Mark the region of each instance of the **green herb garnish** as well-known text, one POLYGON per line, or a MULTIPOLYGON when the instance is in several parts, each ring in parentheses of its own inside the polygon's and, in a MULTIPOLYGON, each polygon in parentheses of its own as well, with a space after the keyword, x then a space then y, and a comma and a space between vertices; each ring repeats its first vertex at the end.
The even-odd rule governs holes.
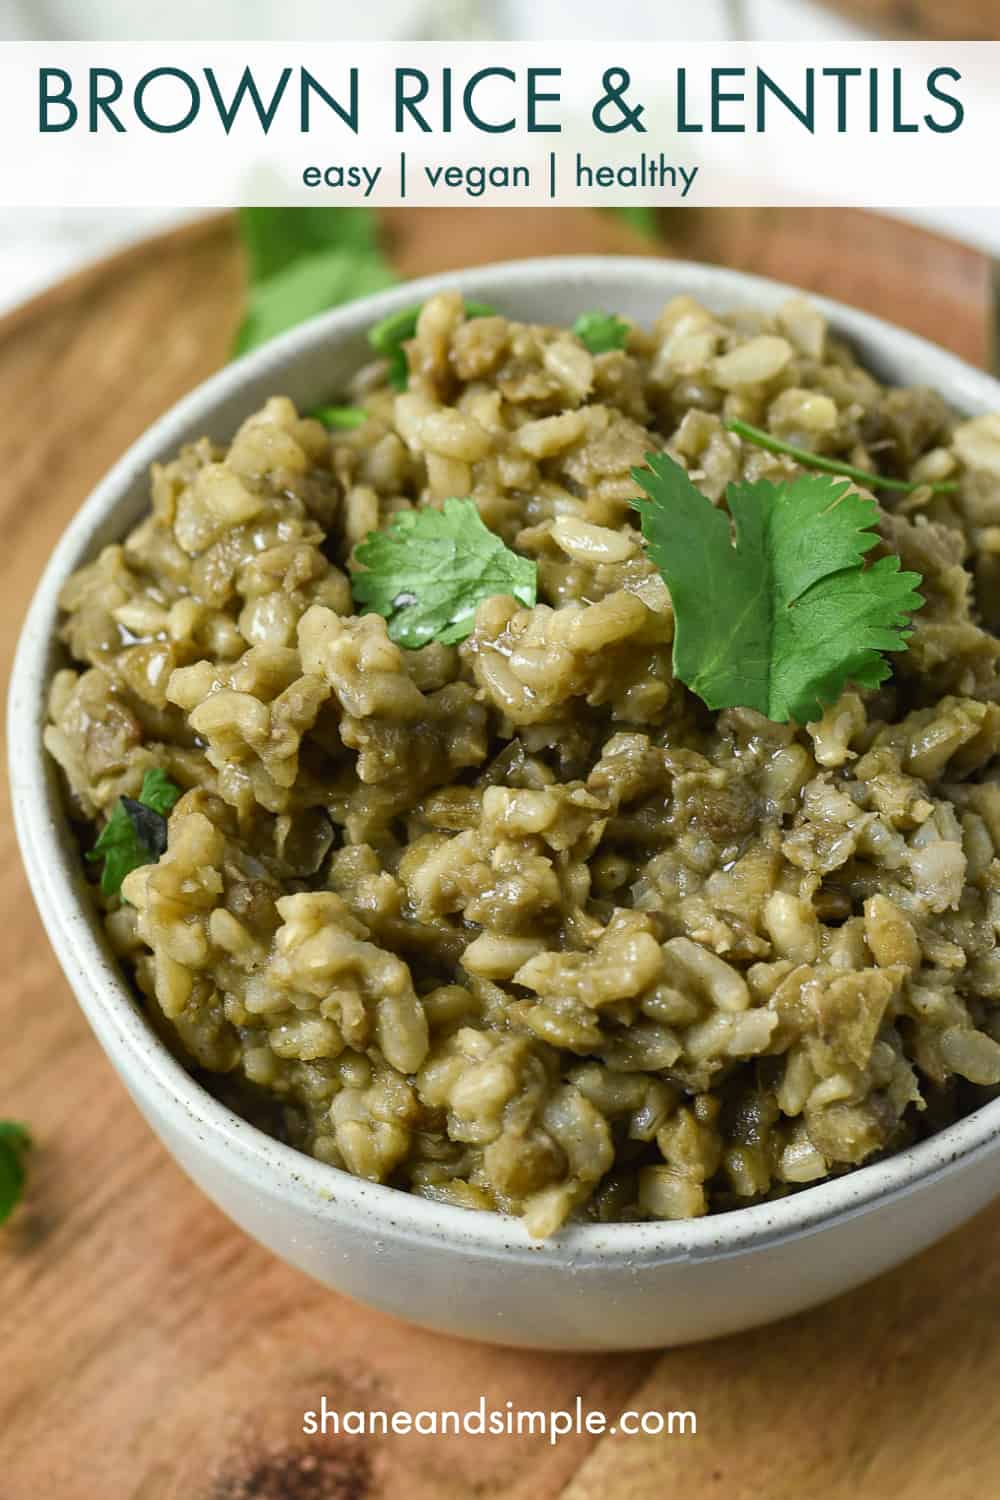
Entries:
POLYGON ((244 207, 239 212, 239 224, 248 264, 249 278, 252 284, 261 284, 306 256, 331 249, 346 251, 363 256, 381 258, 378 242, 376 216, 366 207, 318 207, 244 207))
POLYGON ((266 342, 290 328, 330 308, 385 289, 396 282, 394 274, 376 261, 348 251, 335 249, 306 256, 250 290, 246 314, 235 341, 233 353, 239 355, 266 342))
MULTIPOLYGON (((387 316, 371 328, 368 336, 371 347, 389 361, 388 380, 395 388, 401 390, 406 389, 409 371, 404 344, 415 336, 422 304, 405 308, 387 316)), ((468 320, 495 315, 495 309, 487 304, 469 301, 465 305, 465 315, 468 320)))
POLYGON ((393 285, 398 280, 378 246, 376 217, 368 208, 261 208, 241 209, 240 224, 247 255, 249 282, 246 311, 234 344, 233 355, 240 355, 320 312, 393 285))
POLYGON ((658 212, 654 207, 642 205, 618 205, 610 207, 607 211, 628 224, 647 238, 654 239, 658 237, 658 212))
POLYGON ((890 478, 865 471, 844 461, 819 455, 785 442, 764 430, 739 420, 733 420, 725 424, 728 430, 762 449, 794 459, 800 466, 848 478, 871 489, 879 488, 910 493, 919 488, 926 488, 939 493, 955 493, 960 487, 957 481, 930 482, 890 478))
POLYGON ((157 861, 167 847, 167 816, 182 792, 161 769, 155 768, 145 773, 139 798, 120 797, 112 813, 94 846, 85 857, 92 861, 104 860, 100 888, 107 897, 119 894, 124 879, 133 869, 157 861))
POLYGON ((25 1158, 32 1145, 30 1134, 24 1125, 16 1121, 0 1120, 0 1225, 7 1220, 22 1197, 26 1179, 25 1158))
POLYGON ((781 485, 766 481, 732 483, 727 490, 728 515, 699 493, 682 467, 667 455, 647 455, 648 468, 631 471, 647 497, 635 502, 650 555, 670 590, 675 617, 674 673, 711 708, 749 706, 776 722, 813 720, 852 682, 861 688, 876 688, 892 670, 881 653, 905 648, 910 614, 921 606, 920 574, 901 571, 898 556, 885 556, 869 566, 863 560, 877 541, 878 508, 872 500, 851 493, 848 485, 817 475, 803 475, 781 485))
POLYGON ((161 768, 152 768, 145 773, 140 793, 139 801, 145 806, 166 817, 182 794, 181 788, 177 786, 161 768))
MULTIPOLYGON (((325 310, 391 287, 399 280, 379 247, 376 215, 366 207, 267 208, 242 208, 239 221, 246 254, 249 282, 245 313, 233 345, 233 358, 246 352, 325 310)), ((420 306, 406 308, 380 321, 368 333, 372 347, 389 361, 389 382, 400 391, 406 388, 409 372, 404 344, 415 335, 420 306)), ((468 319, 494 315, 495 309, 484 303, 467 301, 464 310, 468 319)), ((359 424, 319 414, 352 410, 347 408, 324 407, 314 414, 333 428, 359 424)))
POLYGON ((530 608, 536 602, 536 563, 509 550, 498 536, 485 526, 472 499, 448 498, 440 510, 431 507, 399 512, 386 530, 369 533, 354 554, 366 571, 353 573, 352 586, 356 601, 387 618, 390 638, 406 648, 417 649, 434 640, 453 645, 472 631, 476 608, 485 598, 508 593, 530 608))
POLYGON ((598 354, 625 347, 630 331, 630 325, 614 315, 600 310, 593 310, 582 313, 572 325, 572 331, 584 344, 591 353, 598 354))
POLYGON ((368 412, 361 408, 329 405, 315 408, 308 415, 332 430, 351 430, 363 424, 368 419, 368 412))

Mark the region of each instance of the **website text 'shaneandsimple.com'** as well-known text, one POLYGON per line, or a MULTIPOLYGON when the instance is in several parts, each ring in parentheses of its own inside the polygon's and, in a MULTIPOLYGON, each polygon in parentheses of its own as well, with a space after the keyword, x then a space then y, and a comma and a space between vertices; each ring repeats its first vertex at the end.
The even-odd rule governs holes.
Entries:
POLYGON ((575 1398, 574 1407, 548 1410, 519 1408, 511 1401, 492 1407, 483 1395, 466 1410, 444 1409, 399 1410, 361 1409, 342 1410, 331 1406, 323 1395, 317 1408, 303 1412, 302 1430, 305 1435, 346 1435, 361 1437, 413 1434, 431 1436, 466 1434, 484 1436, 541 1436, 554 1446, 562 1437, 581 1434, 668 1437, 697 1435, 697 1414, 691 1410, 624 1410, 613 1417, 598 1409, 586 1408, 580 1395, 575 1398))

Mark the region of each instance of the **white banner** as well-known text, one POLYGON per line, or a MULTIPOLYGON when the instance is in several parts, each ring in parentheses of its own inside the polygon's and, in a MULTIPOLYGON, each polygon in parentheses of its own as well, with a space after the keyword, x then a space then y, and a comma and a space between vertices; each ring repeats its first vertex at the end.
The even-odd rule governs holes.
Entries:
POLYGON ((1000 204, 1000 174, 993 168, 1000 129, 1000 43, 552 43, 25 43, 4 44, 0 58, 0 203, 6 206, 219 206, 266 204, 717 205, 841 204, 894 207, 1000 204))

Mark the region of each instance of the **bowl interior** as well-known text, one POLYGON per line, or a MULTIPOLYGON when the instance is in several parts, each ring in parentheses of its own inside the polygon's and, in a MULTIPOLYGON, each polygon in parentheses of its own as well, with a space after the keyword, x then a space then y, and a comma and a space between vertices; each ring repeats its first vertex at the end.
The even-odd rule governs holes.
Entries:
MULTIPOLYGON (((699 1221, 570 1226, 544 1245, 530 1240, 519 1222, 430 1203, 394 1189, 363 1182, 284 1146, 239 1119, 184 1071, 147 1026, 96 920, 54 767, 41 747, 47 684, 61 658, 55 638, 59 587, 74 568, 126 532, 148 506, 148 467, 203 433, 222 441, 273 393, 287 394, 303 409, 332 398, 370 353, 365 334, 375 320, 449 286, 528 321, 571 322, 585 308, 607 308, 648 324, 671 296, 686 292, 717 311, 773 310, 796 289, 741 273, 668 260, 573 257, 491 266, 424 279, 331 312, 286 334, 217 374, 170 410, 129 450, 82 507, 52 555, 24 624, 12 678, 8 722, 15 824, 31 885, 56 952, 92 1025, 124 1077, 140 1073, 156 1087, 161 1105, 189 1130, 208 1140, 229 1170, 315 1216, 334 1217, 343 1208, 368 1217, 373 1225, 416 1240, 459 1242, 472 1255, 550 1256, 577 1267, 591 1260, 637 1263, 734 1254, 821 1227, 835 1217, 864 1210, 989 1150, 1000 1128, 1000 1099, 928 1139, 887 1159, 781 1199, 699 1221)), ((1000 409, 1000 384, 935 346, 857 310, 812 297, 875 374, 896 383, 933 385, 963 414, 1000 409)))

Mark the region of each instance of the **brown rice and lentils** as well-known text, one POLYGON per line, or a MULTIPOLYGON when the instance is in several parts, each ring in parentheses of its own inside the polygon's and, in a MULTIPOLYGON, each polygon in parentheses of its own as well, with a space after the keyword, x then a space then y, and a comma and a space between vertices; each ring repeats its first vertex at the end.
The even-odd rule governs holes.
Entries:
POLYGON ((445 293, 425 303, 408 353, 409 388, 397 393, 379 363, 360 371, 352 394, 369 415, 357 430, 332 433, 276 396, 223 446, 204 438, 153 471, 151 514, 65 585, 62 636, 73 664, 54 677, 47 737, 88 840, 155 766, 186 790, 170 814, 168 849, 103 903, 108 937, 141 990, 149 1020, 183 1060, 247 1114, 324 1163, 449 1204, 521 1215, 536 1236, 577 1219, 684 1218, 782 1195, 897 1149, 975 1107, 1000 1085, 1000 675, 1000 416, 959 420, 931 390, 883 387, 830 333, 817 310, 794 299, 773 318, 716 315, 680 296, 622 348, 595 356, 567 329, 465 314, 460 296, 445 293), (737 417, 811 450, 921 482, 960 478, 955 496, 922 488, 884 500, 883 543, 923 576, 924 604, 890 684, 866 697, 848 690, 817 724, 779 726, 746 709, 712 713, 671 675, 671 599, 638 533, 631 468, 665 448, 715 502, 736 477, 790 478, 795 466, 726 431, 737 417), (351 602, 352 548, 401 509, 470 495, 488 526, 538 566, 539 603, 489 598, 464 643, 403 650, 351 602))

